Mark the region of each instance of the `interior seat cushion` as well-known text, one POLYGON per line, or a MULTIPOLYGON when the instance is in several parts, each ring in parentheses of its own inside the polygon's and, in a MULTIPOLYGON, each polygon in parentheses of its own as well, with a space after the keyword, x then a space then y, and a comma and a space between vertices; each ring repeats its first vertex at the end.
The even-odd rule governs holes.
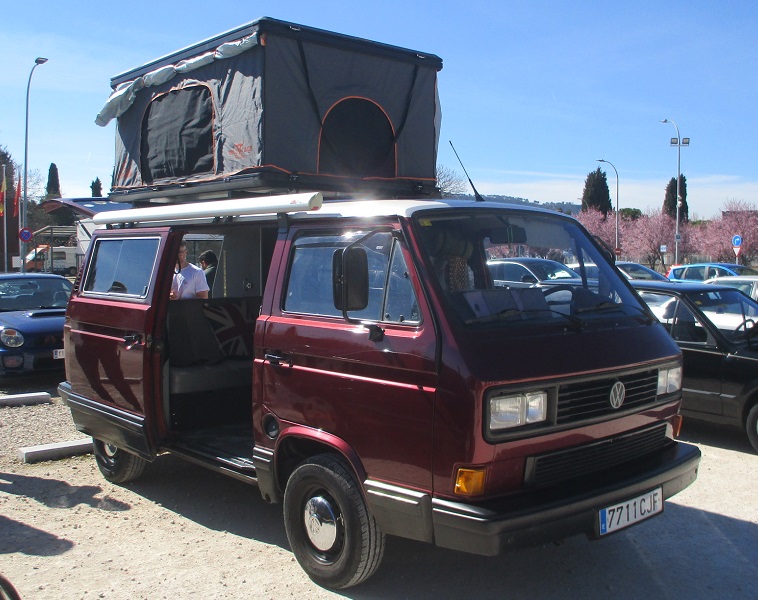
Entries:
POLYGON ((172 367, 185 367, 216 364, 224 360, 224 355, 220 349, 210 324, 203 314, 203 300, 177 300, 171 302, 169 308, 169 337, 170 359, 172 367))
POLYGON ((207 301, 203 306, 204 313, 216 339, 218 346, 225 357, 230 358, 248 358, 253 356, 254 352, 253 340, 255 323, 261 303, 246 299, 241 299, 234 302, 216 303, 207 301))

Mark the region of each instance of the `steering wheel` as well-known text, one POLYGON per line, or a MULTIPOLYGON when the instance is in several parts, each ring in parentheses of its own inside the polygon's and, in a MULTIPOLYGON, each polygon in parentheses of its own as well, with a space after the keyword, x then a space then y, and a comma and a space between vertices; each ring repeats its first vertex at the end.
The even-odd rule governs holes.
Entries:
POLYGON ((545 291, 544 294, 545 298, 555 293, 562 291, 567 291, 573 294, 574 290, 574 286, 566 284, 562 284, 554 286, 544 286, 545 291))
POLYGON ((569 305, 573 298, 574 286, 566 284, 561 284, 554 286, 545 286, 545 290, 543 294, 549 306, 554 306, 569 305), (560 292, 568 292, 572 295, 569 299, 556 300, 549 300, 550 296, 560 292))
POLYGON ((752 318, 747 318, 735 328, 734 332, 736 333, 743 329, 744 329, 746 333, 748 329, 748 324, 750 324, 750 328, 755 327, 756 323, 755 322, 752 318))

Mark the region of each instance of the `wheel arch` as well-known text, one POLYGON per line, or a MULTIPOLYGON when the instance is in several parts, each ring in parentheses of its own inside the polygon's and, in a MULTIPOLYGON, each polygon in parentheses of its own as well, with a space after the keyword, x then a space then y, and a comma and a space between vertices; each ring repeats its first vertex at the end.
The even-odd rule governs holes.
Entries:
POLYGON ((362 494, 366 496, 363 484, 366 478, 366 473, 361 461, 354 449, 341 438, 325 432, 304 427, 296 426, 283 431, 276 444, 274 461, 275 465, 275 475, 278 488, 282 495, 291 474, 303 461, 313 456, 321 454, 337 454, 342 457, 353 472, 362 494))

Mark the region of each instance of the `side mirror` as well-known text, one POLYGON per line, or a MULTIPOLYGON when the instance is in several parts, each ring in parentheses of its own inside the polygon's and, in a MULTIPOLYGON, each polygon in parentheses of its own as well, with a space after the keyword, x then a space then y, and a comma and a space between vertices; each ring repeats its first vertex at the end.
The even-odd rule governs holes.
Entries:
POLYGON ((368 260, 365 249, 358 247, 348 247, 344 249, 336 250, 333 255, 332 271, 333 275, 333 298, 335 307, 345 313, 352 311, 365 309, 368 305, 369 287, 368 260))

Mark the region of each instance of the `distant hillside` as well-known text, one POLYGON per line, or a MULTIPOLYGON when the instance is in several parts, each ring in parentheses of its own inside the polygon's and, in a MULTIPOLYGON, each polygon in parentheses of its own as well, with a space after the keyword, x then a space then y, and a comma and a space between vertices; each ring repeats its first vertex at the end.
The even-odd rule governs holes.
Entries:
MULTIPOLYGON (((573 215, 577 215, 581 209, 581 205, 577 203, 559 202, 553 202, 541 203, 537 201, 531 201, 527 199, 502 195, 481 195, 485 200, 490 201, 512 204, 519 204, 537 206, 548 209, 573 215)), ((456 198, 470 200, 474 201, 474 196, 470 194, 460 194, 455 196, 456 198)))

